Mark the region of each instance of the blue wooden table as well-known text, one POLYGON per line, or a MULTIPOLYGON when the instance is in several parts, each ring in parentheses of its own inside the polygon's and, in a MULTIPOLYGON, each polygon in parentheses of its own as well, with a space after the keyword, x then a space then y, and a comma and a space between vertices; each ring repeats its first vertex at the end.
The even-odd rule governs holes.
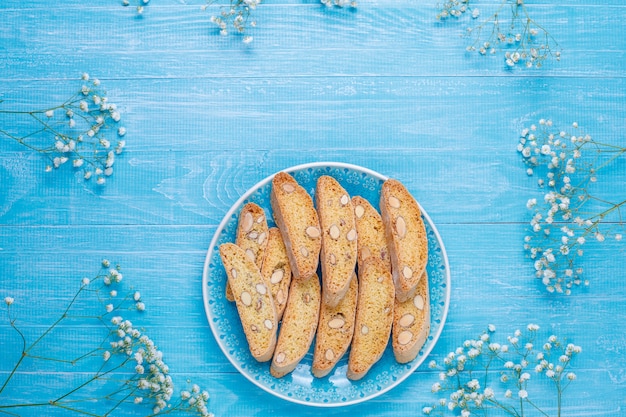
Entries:
MULTIPOLYGON (((259 3, 245 32, 253 42, 234 32, 222 37, 210 17, 220 13, 219 3, 202 10, 203 1, 151 0, 139 14, 135 3, 86 1, 4 0, 0 3, 0 112, 0 217, 0 332, 0 415, 71 415, 70 407, 101 416, 111 404, 102 397, 128 376, 120 370, 102 377, 78 391, 64 407, 42 405, 87 382, 101 364, 111 317, 100 320, 110 296, 110 287, 101 290, 101 260, 111 261, 104 274, 119 264, 124 278, 117 286, 116 303, 129 293, 128 306, 146 308, 142 313, 112 306, 159 346, 175 387, 171 402, 196 384, 210 395, 206 408, 217 416, 326 415, 416 416, 442 396, 430 391, 440 372, 427 366, 431 358, 441 364, 448 353, 493 325, 500 340, 531 323, 538 324, 540 341, 554 334, 583 348, 570 365, 577 378, 564 390, 562 416, 617 416, 626 409, 626 302, 625 243, 614 235, 624 232, 618 215, 607 218, 608 236, 602 243, 590 237, 579 262, 588 285, 574 286, 571 296, 546 291, 523 247, 532 215, 525 203, 535 197, 541 204, 545 190, 537 187, 537 176, 529 177, 517 147, 522 130, 545 119, 570 132, 573 122, 599 142, 626 147, 626 8, 622 0, 552 2, 547 0, 526 0, 526 9, 558 42, 562 58, 547 60, 541 68, 508 67, 503 49, 492 55, 466 51, 465 27, 490 16, 500 1, 478 3, 481 16, 437 21, 436 1, 360 2, 357 8, 325 6, 315 1, 278 0, 259 3), (203 263, 216 227, 236 200, 259 180, 288 167, 315 161, 334 161, 355 164, 401 180, 429 214, 444 242, 451 269, 451 297, 445 327, 429 358, 403 382, 386 393, 356 405, 321 409, 275 398, 239 374, 219 348, 208 325, 202 294, 203 263), (36 118, 16 112, 50 109, 81 89, 83 72, 98 80, 121 116, 119 123, 109 119, 101 132, 114 149, 118 140, 127 141, 123 153, 116 155, 113 175, 95 173, 88 181, 70 161, 56 169, 47 157, 14 140, 27 135, 54 148, 54 134, 38 131, 40 123, 64 116, 62 111, 36 118), (59 317, 80 288, 80 296, 65 318, 38 340, 59 317), (22 349, 33 343, 37 346, 22 357, 22 349), (127 130, 122 139, 115 132, 121 125, 127 130)), ((626 194, 626 158, 622 155, 601 170, 588 190, 606 201, 622 202, 626 194)), ((556 395, 541 382, 531 393, 551 416, 556 416, 556 395)), ((147 415, 152 406, 121 403, 112 415, 147 415)), ((542 378, 531 371, 531 383, 542 378)), ((526 407, 527 415, 542 415, 526 407)))

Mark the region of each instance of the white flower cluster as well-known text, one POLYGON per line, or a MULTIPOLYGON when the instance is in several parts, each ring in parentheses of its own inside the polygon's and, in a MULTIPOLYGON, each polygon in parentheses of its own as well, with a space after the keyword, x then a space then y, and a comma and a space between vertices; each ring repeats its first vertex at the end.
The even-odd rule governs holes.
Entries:
MULTIPOLYGON (((75 169, 82 169, 84 179, 88 180, 95 176, 97 184, 101 185, 106 182, 106 178, 112 175, 116 156, 122 152, 126 145, 125 140, 119 139, 114 147, 104 133, 111 125, 120 123, 121 115, 116 104, 110 103, 104 93, 99 88, 101 82, 97 79, 90 79, 89 74, 84 73, 81 78, 84 82, 79 96, 62 105, 69 129, 66 133, 59 133, 54 137, 55 142, 54 149, 57 155, 52 157, 52 165, 47 167, 47 171, 51 171, 70 161, 75 169)), ((122 138, 126 133, 125 127, 121 126, 117 128, 117 137, 122 138)), ((50 120, 54 114, 54 110, 47 110, 46 115, 50 120)), ((58 128, 53 130, 57 132, 61 132, 58 128)))
POLYGON ((100 87, 100 81, 84 73, 81 77, 83 84, 79 91, 61 104, 44 110, 28 111, 17 111, 7 110, 0 113, 11 114, 16 117, 25 116, 29 118, 29 122, 35 121, 38 125, 32 132, 18 135, 11 134, 0 128, 0 136, 7 136, 27 148, 45 155, 50 160, 45 171, 50 172, 58 169, 67 164, 71 164, 74 170, 81 172, 85 181, 95 177, 95 182, 100 185, 104 184, 107 178, 112 175, 116 158, 126 146, 126 142, 122 138, 126 133, 125 127, 119 126, 121 115, 117 105, 110 102, 100 87), (115 144, 111 143, 112 135, 116 135, 115 144), (116 133, 108 135, 114 125, 116 133))
POLYGON ((209 393, 205 390, 201 390, 197 384, 194 384, 190 391, 185 390, 181 392, 181 396, 182 404, 183 408, 189 411, 198 413, 201 417, 213 417, 213 413, 209 412, 207 408, 207 402, 209 398, 209 393))
POLYGON ((320 0, 322 4, 328 7, 332 7, 335 6, 341 8, 349 7, 353 8, 357 8, 358 4, 356 0, 320 0))
MULTIPOLYGON (((139 290, 122 295, 117 294, 123 279, 119 266, 111 267, 111 262, 103 259, 101 272, 93 278, 82 278, 79 289, 66 308, 62 316, 51 325, 34 343, 27 345, 26 340, 22 349, 22 357, 30 356, 29 352, 46 337, 55 334, 51 331, 64 320, 72 316, 74 305, 81 296, 91 295, 104 308, 104 312, 98 308, 97 313, 93 316, 86 314, 85 305, 81 304, 80 317, 103 325, 109 345, 104 344, 97 338, 95 347, 88 347, 88 351, 75 358, 57 357, 31 356, 32 361, 17 361, 14 368, 4 382, 5 387, 20 368, 27 363, 39 360, 60 361, 74 364, 80 361, 95 360, 98 366, 88 379, 83 382, 81 387, 107 381, 102 387, 107 393, 98 394, 97 398, 87 397, 78 389, 72 389, 57 399, 44 402, 38 401, 38 406, 47 406, 84 413, 75 407, 80 403, 98 403, 102 408, 102 415, 110 415, 122 405, 134 404, 134 407, 149 407, 152 415, 179 412, 185 415, 197 415, 203 417, 214 416, 208 410, 209 392, 200 390, 198 385, 193 385, 190 391, 181 391, 179 399, 174 399, 174 382, 170 374, 169 366, 163 361, 163 353, 157 347, 154 341, 128 318, 121 315, 122 310, 124 315, 145 311, 139 290)), ((11 307, 15 301, 12 297, 6 296, 3 301, 7 306, 10 326, 21 335, 23 333, 16 327, 16 320, 12 318, 11 307)), ((8 408, 29 407, 31 403, 3 405, 0 408, 8 408)), ((75 349, 65 354, 76 355, 75 349)))
POLYGON ((445 392, 449 393, 447 397, 441 397, 434 405, 423 407, 423 413, 429 415, 438 410, 442 416, 447 411, 467 417, 471 415, 485 413, 487 409, 499 408, 504 411, 513 410, 520 401, 529 401, 528 385, 534 375, 545 375, 554 385, 560 398, 567 385, 576 378, 575 373, 568 371, 572 358, 583 350, 574 344, 564 344, 552 334, 539 350, 534 345, 539 326, 535 324, 529 324, 524 331, 516 330, 503 344, 493 341, 495 326, 490 325, 489 330, 482 333, 478 338, 466 340, 462 345, 446 356, 441 369, 435 361, 430 361, 429 368, 440 369, 439 382, 433 383, 432 392, 440 395, 445 392), (500 375, 499 380, 490 380, 490 375, 500 375), (498 373, 494 373, 492 367, 501 365, 498 373))
MULTIPOLYGON (((125 320, 120 316, 116 316, 111 319, 111 323, 115 326, 112 333, 116 339, 111 344, 112 352, 121 354, 131 362, 134 367, 136 378, 132 378, 127 382, 138 389, 134 399, 134 403, 143 403, 145 397, 154 401, 153 413, 156 414, 167 408, 174 392, 174 385, 170 375, 168 365, 164 363, 162 352, 158 350, 152 340, 133 326, 129 320, 125 320)), ((105 351, 105 359, 109 356, 105 351)))
POLYGON ((447 0, 439 6, 440 11, 435 17, 440 20, 445 20, 449 18, 460 18, 468 14, 471 15, 472 22, 466 30, 465 36, 472 40, 465 50, 469 52, 475 52, 482 56, 489 55, 494 55, 501 49, 506 49, 504 57, 507 68, 522 65, 528 68, 541 67, 545 60, 552 57, 559 61, 561 55, 558 45, 554 39, 545 29, 530 18, 524 4, 523 0, 502 0, 497 10, 486 19, 479 18, 481 14, 479 9, 471 6, 471 0, 447 0))
POLYGON ((103 358, 107 363, 116 354, 121 357, 125 366, 130 366, 134 372, 134 376, 128 379, 126 383, 133 394, 135 404, 146 404, 147 400, 151 401, 153 414, 164 412, 170 413, 175 410, 185 411, 204 417, 210 417, 214 415, 208 411, 207 404, 210 396, 207 390, 200 390, 200 387, 195 383, 190 391, 181 391, 179 403, 173 405, 174 384, 169 372, 169 367, 163 360, 163 354, 149 337, 134 327, 131 321, 120 316, 116 316, 111 319, 113 326, 111 333, 114 340, 110 343, 111 349, 104 352, 103 358))
MULTIPOLYGON (((221 7, 220 15, 216 16, 211 16, 210 21, 217 26, 221 35, 225 36, 229 34, 230 28, 234 29, 235 33, 244 34, 249 27, 256 27, 256 21, 251 18, 251 14, 257 7, 261 0, 232 0, 230 5, 221 7)), ((253 42, 253 37, 247 34, 243 36, 242 41, 247 44, 253 42)), ((208 0, 207 4, 202 6, 202 9, 205 10, 216 1, 214 0, 208 0)))
MULTIPOLYGON (((583 246, 590 237, 602 243, 610 233, 601 229, 601 221, 610 213, 618 210, 623 203, 609 204, 609 208, 596 215, 589 216, 586 204, 594 199, 586 186, 597 182, 597 169, 584 156, 587 147, 596 156, 602 145, 592 139, 591 135, 579 133, 577 123, 572 124, 573 133, 555 129, 551 120, 540 119, 538 125, 532 125, 522 131, 517 149, 527 167, 526 173, 530 176, 539 175, 538 185, 544 192, 542 199, 530 198, 525 205, 532 213, 528 235, 524 238, 524 247, 533 261, 536 277, 541 279, 548 291, 570 294, 572 287, 583 283, 588 286, 588 281, 582 279, 583 268, 577 265, 576 259, 584 255, 583 246)), ((622 238, 621 233, 613 233, 614 238, 618 240, 622 238)))
POLYGON ((445 19, 450 17, 454 17, 459 18, 468 11, 472 11, 472 17, 474 17, 474 13, 476 13, 476 18, 480 15, 478 9, 472 9, 470 6, 470 0, 447 0, 437 7, 441 10, 435 17, 440 20, 445 19))

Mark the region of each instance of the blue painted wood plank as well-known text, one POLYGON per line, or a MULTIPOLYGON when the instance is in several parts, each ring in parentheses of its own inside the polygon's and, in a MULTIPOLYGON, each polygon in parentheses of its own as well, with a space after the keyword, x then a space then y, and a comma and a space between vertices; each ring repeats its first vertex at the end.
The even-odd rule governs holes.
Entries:
MULTIPOLYGON (((102 9, 62 8, 8 9, 3 14, 6 24, 0 25, 4 51, 8 58, 0 64, 1 76, 17 80, 37 78, 68 78, 81 71, 99 72, 101 78, 202 77, 225 77, 240 76, 257 77, 293 75, 309 76, 318 74, 341 75, 475 75, 508 76, 502 53, 492 57, 466 56, 466 42, 460 38, 467 23, 437 24, 432 4, 408 4, 390 7, 366 7, 354 13, 330 13, 317 5, 258 8, 259 27, 254 30, 255 42, 245 46, 237 36, 225 37, 217 36, 208 15, 196 6, 155 7, 150 9, 150 15, 140 19, 129 18, 128 9, 111 6, 102 9), (86 12, 98 17, 93 19, 84 18, 86 12), (18 30, 8 22, 19 22, 18 30)), ((583 5, 554 8, 547 6, 537 7, 535 19, 557 35, 564 52, 560 63, 549 63, 540 71, 514 71, 525 76, 594 76, 623 77, 622 65, 626 40, 612 34, 624 32, 623 20, 610 18, 624 14, 624 5, 583 5)))

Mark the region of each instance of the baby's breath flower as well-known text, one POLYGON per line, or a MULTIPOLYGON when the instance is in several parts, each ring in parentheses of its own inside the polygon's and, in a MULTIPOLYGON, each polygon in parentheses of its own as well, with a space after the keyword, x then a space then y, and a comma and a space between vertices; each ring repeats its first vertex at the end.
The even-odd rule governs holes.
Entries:
MULTIPOLYGON (((584 253, 582 247, 591 235, 597 242, 604 242, 608 235, 603 229, 603 222, 607 216, 615 214, 619 227, 623 227, 621 209, 626 202, 607 204, 607 208, 601 208, 598 214, 584 218, 582 213, 588 213, 587 204, 599 203, 585 187, 597 178, 597 170, 593 167, 593 163, 584 158, 585 152, 593 152, 594 157, 605 151, 611 151, 611 162, 626 152, 626 148, 622 148, 597 142, 589 135, 572 134, 554 127, 550 119, 540 119, 538 124, 522 130, 517 149, 526 165, 531 169, 530 175, 544 175, 538 182, 539 186, 544 189, 543 204, 532 198, 527 201, 526 206, 532 213, 528 234, 524 238, 523 246, 534 265, 536 277, 540 279, 549 292, 571 294, 572 288, 589 282, 581 279, 582 268, 573 266, 584 253)), ((578 123, 573 123, 572 127, 579 130, 578 123)))
MULTIPOLYGON (((469 40, 466 50, 471 53, 476 52, 481 56, 494 55, 500 50, 505 50, 504 61, 508 68, 514 68, 519 66, 529 68, 542 66, 547 59, 551 58, 560 61, 560 49, 555 39, 540 25, 530 17, 523 1, 517 0, 500 0, 500 6, 496 12, 483 19, 478 19, 481 15, 479 9, 471 5, 471 0, 444 0, 439 6, 439 11, 436 16, 437 20, 462 19, 470 24, 464 34, 469 40), (468 14, 472 17, 463 19, 468 14)), ((544 120, 543 125, 550 125, 549 121, 544 120)))
MULTIPOLYGON (((35 343, 48 336, 52 338, 57 332, 51 331, 67 318, 73 316, 73 303, 82 297, 91 297, 107 311, 97 317, 85 316, 86 320, 92 319, 96 326, 100 324, 105 335, 109 336, 108 347, 99 336, 93 340, 94 344, 87 352, 69 358, 75 358, 73 363, 101 355, 102 364, 98 365, 92 376, 84 381, 82 387, 94 383, 98 383, 98 389, 109 390, 98 395, 116 405, 111 409, 106 409, 108 401, 103 402, 102 415, 108 415, 132 401, 135 405, 147 406, 149 410, 166 410, 170 412, 181 411, 202 416, 212 416, 207 407, 209 393, 194 385, 193 394, 181 395, 180 401, 172 400, 175 390, 173 381, 169 373, 169 367, 164 361, 163 353, 157 349, 155 343, 149 337, 138 330, 130 319, 118 314, 122 312, 135 314, 129 306, 141 297, 137 291, 127 293, 117 304, 106 304, 107 295, 116 297, 118 290, 96 285, 96 281, 108 279, 108 285, 120 289, 121 274, 118 267, 111 269, 111 263, 106 259, 101 262, 103 269, 94 277, 81 279, 79 288, 61 317, 50 326, 35 343), (111 313, 110 324, 104 320, 105 315, 111 313), (114 378, 109 374, 115 372, 114 378), (99 382, 107 381, 106 385, 99 382), (85 289, 88 284, 91 288, 85 289)), ((71 403, 73 407, 83 402, 92 402, 94 398, 81 398, 82 392, 94 392, 93 389, 78 392, 74 390, 61 398, 72 395, 71 403)), ((27 361, 18 361, 6 382, 18 371, 27 361)), ((32 356, 28 363, 35 363, 39 360, 59 359, 32 356)), ((26 340, 21 355, 25 355, 34 345, 26 346, 26 340)), ((9 306, 14 302, 13 298, 5 297, 4 301, 9 306)), ((150 414, 133 409, 135 414, 150 414)), ((20 407, 31 405, 27 403, 15 405, 20 407)), ((19 332, 13 321, 10 326, 19 332)), ((69 355, 78 354, 73 351, 69 355)))
POLYGON ((1 113, 13 113, 18 117, 29 117, 21 125, 26 126, 35 123, 30 132, 26 132, 15 135, 9 135, 0 131, 0 137, 4 136, 45 157, 46 161, 46 172, 53 172, 57 170, 62 170, 62 166, 69 161, 74 169, 83 171, 83 177, 86 181, 91 178, 92 169, 103 167, 106 159, 102 152, 108 142, 109 129, 119 122, 121 118, 119 111, 109 111, 115 105, 108 102, 106 94, 100 87, 100 82, 96 79, 82 77, 82 85, 76 93, 60 104, 44 110, 24 111, 13 112, 0 110, 1 113))
MULTIPOLYGON (((447 410, 465 415, 484 415, 484 407, 488 404, 490 408, 497 408, 505 412, 516 408, 520 401, 532 401, 527 388, 532 382, 529 370, 533 369, 539 374, 544 374, 554 384, 560 396, 568 385, 560 383, 565 377, 569 381, 576 379, 572 372, 568 371, 572 357, 581 349, 572 343, 566 345, 560 344, 555 336, 550 336, 544 344, 538 343, 544 350, 536 348, 535 340, 541 328, 532 322, 523 329, 516 330, 507 338, 516 348, 512 350, 496 341, 495 326, 491 326, 476 339, 467 339, 462 345, 446 356, 441 372, 441 381, 432 385, 432 393, 448 393, 448 399, 442 398, 435 404, 422 410, 426 414, 430 414, 441 407, 440 411, 443 416, 447 410), (502 384, 504 396, 497 396, 493 388, 487 385, 481 392, 481 383, 490 383, 489 379, 496 366, 502 367, 499 371, 499 384, 502 384), (557 365, 552 364, 545 358, 567 356, 567 362, 561 359, 557 365), (474 357, 464 353, 469 347, 476 349, 474 357), (488 349, 478 348, 485 342, 488 349), (463 367, 458 366, 462 361, 463 367)), ((431 365, 437 367, 436 362, 431 365)), ((538 409, 541 414, 546 414, 538 409)))

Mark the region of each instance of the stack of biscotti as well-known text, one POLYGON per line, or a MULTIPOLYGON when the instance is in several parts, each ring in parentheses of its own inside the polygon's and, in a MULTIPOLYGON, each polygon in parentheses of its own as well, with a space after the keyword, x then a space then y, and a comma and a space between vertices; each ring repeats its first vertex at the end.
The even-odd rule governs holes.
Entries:
MULTIPOLYGON (((398 362, 404 363, 412 361, 418 354, 428 335, 430 326, 428 285, 427 277, 422 276, 415 290, 409 290, 415 293, 413 297, 400 302, 396 292, 393 305, 392 344, 394 354, 398 362)), ((365 263, 370 258, 377 258, 384 266, 385 270, 391 273, 393 268, 389 248, 394 242, 390 238, 393 234, 393 230, 389 231, 392 222, 383 223, 383 218, 367 200, 356 195, 353 199, 358 236, 359 275, 366 269, 365 263)), ((388 191, 386 199, 392 209, 400 207, 401 203, 394 200, 396 197, 388 191)), ((414 200, 410 194, 404 193, 396 193, 406 201, 414 200)), ((396 188, 395 180, 389 180, 383 186, 383 190, 393 184, 396 188)), ((428 243, 421 240, 418 247, 423 248, 428 243)), ((354 377, 363 376, 354 371, 350 374, 354 377)), ((411 215, 403 214, 408 217, 414 218, 415 213, 411 215)), ((426 240, 425 233, 419 238, 426 240)), ((381 206, 385 205, 382 199, 386 197, 381 197, 381 206)), ((416 205, 409 203, 406 208, 411 205, 414 209, 416 205)), ((410 246, 403 249, 410 252, 410 246)), ((372 354, 369 358, 375 358, 372 354)))
POLYGON ((418 354, 425 342, 430 330, 430 302, 426 269, 428 258, 428 242, 424 223, 419 205, 403 184, 396 180, 390 178, 382 185, 380 203, 386 238, 388 244, 396 293, 392 331, 392 345, 395 358, 400 364, 412 361, 418 354))
MULTIPOLYGON (((418 203, 399 181, 390 179, 383 183, 380 196, 380 213, 365 199, 359 196, 351 197, 337 180, 328 175, 318 177, 315 192, 315 204, 306 190, 289 173, 281 172, 273 177, 270 198, 273 219, 277 227, 268 228, 262 208, 250 203, 242 209, 237 232, 238 268, 233 268, 233 260, 222 255, 230 286, 244 270, 249 282, 242 286, 240 281, 233 294, 253 356, 261 361, 272 359, 270 370, 275 377, 281 377, 293 371, 313 344, 312 374, 318 378, 328 375, 350 348, 347 371, 348 378, 356 380, 364 377, 382 355, 390 340, 395 358, 400 363, 410 362, 417 356, 430 331, 430 303, 426 265, 428 257, 428 244, 424 223, 418 203), (249 303, 259 302, 259 294, 265 290, 267 295, 255 314, 246 308, 249 293, 258 297, 249 303), (258 330, 261 324, 275 340, 259 339, 258 330), (272 308, 276 317, 268 322, 264 317, 272 308)), ((226 245, 223 252, 228 255, 235 250, 226 245)))

